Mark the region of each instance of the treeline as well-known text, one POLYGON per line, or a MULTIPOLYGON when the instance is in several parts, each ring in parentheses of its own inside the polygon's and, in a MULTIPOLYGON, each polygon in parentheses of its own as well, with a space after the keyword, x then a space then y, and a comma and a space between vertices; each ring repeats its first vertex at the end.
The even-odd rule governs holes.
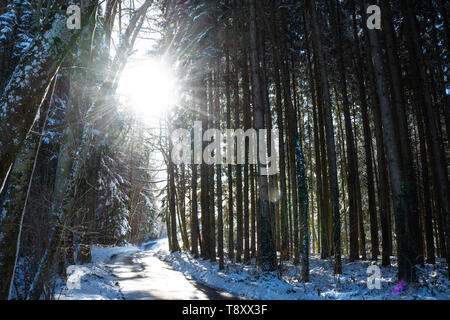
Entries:
POLYGON ((435 262, 437 257, 449 259, 450 238, 448 174, 449 112, 448 62, 449 56, 448 3, 440 0, 417 1, 385 0, 369 2, 360 0, 282 1, 232 0, 216 1, 182 1, 168 0, 164 2, 164 40, 162 44, 169 56, 181 62, 180 73, 185 76, 183 102, 171 115, 172 128, 192 128, 194 121, 201 121, 204 133, 208 128, 279 129, 279 173, 274 176, 260 175, 263 164, 224 165, 174 165, 168 153, 168 181, 167 222, 170 248, 174 252, 181 249, 177 234, 181 232, 181 246, 197 256, 219 262, 220 269, 227 262, 258 263, 263 270, 275 270, 281 261, 289 259, 301 266, 301 281, 309 281, 309 253, 319 253, 322 259, 333 258, 335 274, 342 273, 342 255, 348 255, 351 261, 362 259, 381 260, 382 266, 390 266, 392 256, 398 256, 398 280, 416 281, 415 265, 435 262), (376 4, 381 8, 381 30, 369 29, 367 7, 376 4))
POLYGON ((141 7, 130 6, 117 0, 106 1, 103 11, 97 1, 90 1, 82 9, 81 30, 67 28, 67 6, 77 2, 53 0, 43 1, 1 0, 0 8, 0 141, 0 299, 26 299, 53 298, 55 282, 59 277, 65 277, 66 266, 91 261, 91 245, 118 245, 126 241, 139 243, 151 235, 155 236, 157 211, 153 167, 149 162, 149 154, 156 148, 145 128, 137 126, 137 122, 129 112, 119 112, 115 88, 152 1, 145 1, 141 7), (112 42, 113 27, 120 20, 121 41, 114 48, 112 42))

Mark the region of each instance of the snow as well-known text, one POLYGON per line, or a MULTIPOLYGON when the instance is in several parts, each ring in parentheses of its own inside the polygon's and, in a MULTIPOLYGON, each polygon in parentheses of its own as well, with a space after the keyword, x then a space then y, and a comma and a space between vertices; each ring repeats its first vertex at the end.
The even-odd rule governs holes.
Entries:
POLYGON ((136 252, 140 251, 139 250, 139 248, 135 246, 129 244, 122 247, 105 247, 103 248, 94 246, 91 250, 92 260, 95 263, 107 263, 111 257, 111 256, 121 254, 128 254, 136 252))
MULTIPOLYGON (((69 288, 71 283, 80 283, 80 289, 68 289, 66 284, 61 286, 61 292, 57 295, 56 299, 124 299, 124 295, 118 283, 120 279, 111 274, 111 258, 115 255, 132 255, 143 265, 147 266, 147 270, 157 269, 158 259, 169 264, 187 278, 212 288, 230 293, 242 299, 285 300, 321 300, 325 299, 348 300, 390 300, 394 299, 409 300, 417 299, 432 300, 450 300, 450 282, 447 278, 446 264, 444 259, 437 259, 436 265, 426 264, 418 270, 419 283, 414 285, 405 285, 396 281, 396 259, 392 256, 392 267, 381 267, 380 263, 365 261, 350 262, 343 256, 343 274, 334 277, 332 259, 323 260, 317 255, 310 255, 310 282, 306 284, 299 282, 301 267, 286 261, 279 272, 261 272, 257 267, 240 264, 235 264, 225 261, 225 270, 218 270, 218 263, 194 258, 190 253, 182 252, 171 254, 168 249, 168 238, 146 241, 139 247, 129 245, 122 247, 92 248, 93 263, 77 266, 70 266, 68 274, 69 288), (380 268, 380 289, 369 289, 367 283, 370 275, 367 271, 372 264, 380 268)), ((165 291, 156 287, 152 290, 165 291)))
POLYGON ((120 288, 113 275, 103 268, 95 265, 86 264, 86 265, 68 267, 68 284, 61 285, 61 287, 55 295, 55 299, 60 300, 122 300, 123 298, 120 288), (76 287, 79 282, 80 286, 76 287))
POLYGON ((389 267, 381 267, 381 264, 368 261, 361 261, 350 263, 347 258, 343 258, 343 274, 334 277, 332 260, 323 260, 317 255, 310 255, 310 282, 306 284, 299 282, 301 267, 296 267, 291 263, 284 263, 280 277, 279 272, 266 273, 252 266, 226 263, 226 269, 219 271, 217 262, 213 263, 207 260, 196 259, 189 253, 184 252, 169 254, 166 243, 168 239, 162 239, 158 249, 153 249, 158 257, 162 260, 169 263, 175 269, 205 285, 229 292, 244 299, 279 300, 302 300, 306 299, 315 300, 329 299, 342 300, 390 300, 394 299, 409 300, 415 299, 436 300, 450 300, 450 282, 447 278, 446 264, 444 259, 439 259, 435 266, 428 264, 418 270, 419 285, 403 286, 397 284, 395 257, 392 257, 393 265, 389 267), (381 270, 380 289, 369 289, 367 285, 368 276, 367 269, 371 264, 376 264, 381 270))
POLYGON ((156 240, 150 240, 146 242, 142 243, 141 248, 144 250, 150 249, 151 251, 156 252, 160 250, 163 250, 163 252, 168 252, 168 237, 156 240))
POLYGON ((123 300, 124 298, 116 278, 111 272, 107 264, 112 256, 120 254, 129 254, 140 251, 138 247, 128 245, 121 247, 92 247, 91 253, 92 257, 92 262, 84 265, 72 265, 67 268, 67 281, 58 280, 55 299, 60 300, 123 300))

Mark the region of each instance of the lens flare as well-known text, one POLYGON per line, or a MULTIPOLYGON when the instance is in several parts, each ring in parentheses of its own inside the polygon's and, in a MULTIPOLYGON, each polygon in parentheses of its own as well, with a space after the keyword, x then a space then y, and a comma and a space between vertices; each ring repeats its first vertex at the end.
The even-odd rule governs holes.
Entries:
POLYGON ((118 92, 121 97, 122 103, 133 111, 138 119, 145 122, 159 121, 166 113, 171 108, 177 103, 178 91, 176 78, 172 70, 163 59, 143 59, 133 62, 128 65, 123 73, 119 83, 118 92))

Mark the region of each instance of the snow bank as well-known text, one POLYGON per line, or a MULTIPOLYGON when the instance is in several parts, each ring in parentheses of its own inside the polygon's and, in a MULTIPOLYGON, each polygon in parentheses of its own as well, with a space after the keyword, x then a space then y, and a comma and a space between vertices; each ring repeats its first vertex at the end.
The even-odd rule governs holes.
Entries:
POLYGON ((114 255, 123 254, 129 254, 140 251, 137 247, 131 245, 127 245, 122 247, 92 247, 91 251, 92 257, 92 262, 84 265, 72 265, 67 267, 67 281, 59 280, 57 284, 55 299, 60 300, 120 300, 125 299, 115 276, 111 274, 110 269, 107 264, 114 255))
POLYGON ((109 261, 111 257, 111 256, 121 254, 129 254, 140 251, 141 250, 137 247, 133 245, 128 244, 122 247, 97 247, 95 246, 91 248, 92 262, 100 263, 104 263, 109 261))
POLYGON ((142 244, 141 248, 143 249, 141 250, 149 250, 153 252, 157 252, 161 251, 166 253, 170 252, 168 250, 168 238, 166 237, 164 238, 163 238, 155 240, 151 240, 142 244))
POLYGON ((120 300, 124 298, 120 290, 119 284, 115 281, 115 277, 102 267, 90 264, 85 265, 80 265, 70 266, 67 271, 68 278, 66 283, 60 285, 59 289, 55 295, 55 300, 120 300))
POLYGON ((306 299, 315 300, 329 299, 344 300, 383 300, 402 299, 409 300, 416 299, 445 300, 450 299, 450 282, 447 278, 446 264, 444 259, 438 259, 436 265, 427 264, 418 270, 418 284, 405 286, 400 289, 396 280, 397 267, 395 258, 392 257, 393 264, 389 267, 382 267, 380 263, 366 261, 350 262, 344 257, 343 262, 343 274, 334 277, 332 260, 321 260, 317 254, 310 257, 310 282, 305 284, 298 281, 300 274, 301 268, 294 266, 291 262, 285 263, 280 271, 269 273, 259 271, 256 267, 239 264, 232 264, 227 260, 225 270, 218 270, 218 263, 200 259, 194 259, 192 255, 184 252, 169 254, 167 247, 167 239, 161 240, 159 248, 153 247, 151 251, 162 260, 169 263, 175 269, 203 284, 232 293, 245 299, 284 300, 302 300, 306 299), (368 277, 367 268, 372 264, 376 265, 381 269, 380 289, 369 289, 367 285, 368 277))

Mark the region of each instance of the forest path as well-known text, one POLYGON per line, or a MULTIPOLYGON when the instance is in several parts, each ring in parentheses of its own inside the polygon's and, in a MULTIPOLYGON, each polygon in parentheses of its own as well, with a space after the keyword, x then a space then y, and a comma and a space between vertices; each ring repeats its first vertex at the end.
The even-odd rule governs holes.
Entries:
POLYGON ((203 285, 175 270, 171 266, 155 257, 152 252, 146 251, 140 251, 132 253, 120 253, 111 257, 111 262, 107 265, 116 277, 119 284, 124 295, 127 300, 224 300, 239 299, 228 293, 203 285))

